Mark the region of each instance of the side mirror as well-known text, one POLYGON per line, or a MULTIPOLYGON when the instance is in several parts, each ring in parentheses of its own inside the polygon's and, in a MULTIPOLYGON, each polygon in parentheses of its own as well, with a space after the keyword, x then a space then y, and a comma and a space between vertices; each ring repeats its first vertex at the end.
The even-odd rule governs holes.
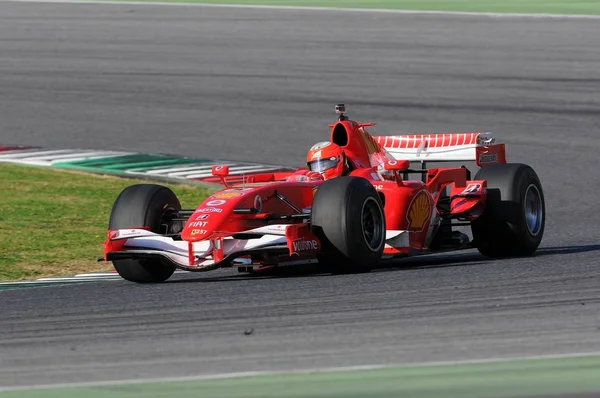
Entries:
POLYGON ((389 160, 384 163, 384 170, 389 170, 401 172, 402 171, 408 170, 410 166, 410 162, 407 160, 389 160))
POLYGON ((229 167, 227 166, 212 166, 211 172, 213 176, 218 176, 225 187, 229 187, 225 179, 229 174, 229 167))
POLYGON ((229 167, 227 166, 212 166, 212 170, 211 171, 213 176, 225 177, 229 175, 229 167))

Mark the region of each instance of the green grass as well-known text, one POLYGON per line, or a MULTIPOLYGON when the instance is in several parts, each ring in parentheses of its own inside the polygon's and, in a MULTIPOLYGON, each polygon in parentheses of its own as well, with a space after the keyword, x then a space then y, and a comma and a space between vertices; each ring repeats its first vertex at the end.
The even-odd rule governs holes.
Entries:
MULTIPOLYGON (((105 240, 107 225, 112 204, 122 189, 129 185, 148 182, 144 181, 58 170, 52 170, 33 167, 0 164, 0 179, 3 199, 0 203, 0 280, 20 280, 48 276, 63 275, 112 269, 109 263, 95 261, 103 255, 101 243, 105 240)), ((207 189, 198 187, 164 183, 178 195, 183 207, 196 207, 208 194, 207 189)))
POLYGON ((435 366, 420 366, 392 367, 373 370, 276 374, 251 377, 171 382, 164 382, 59 388, 53 389, 25 390, 0 393, 5 398, 47 398, 51 397, 72 398, 80 397, 93 398, 165 398, 169 397, 188 398, 196 397, 243 398, 365 398, 464 398, 545 396, 552 395, 557 397, 573 394, 600 391, 600 379, 599 375, 600 357, 542 359, 435 366))
POLYGON ((253 5, 272 5, 318 7, 358 8, 379 9, 388 9, 452 11, 511 13, 540 13, 563 14, 600 14, 600 0, 580 0, 576 1, 562 0, 463 0, 147 0, 151 1, 163 1, 186 3, 236 4, 253 5))

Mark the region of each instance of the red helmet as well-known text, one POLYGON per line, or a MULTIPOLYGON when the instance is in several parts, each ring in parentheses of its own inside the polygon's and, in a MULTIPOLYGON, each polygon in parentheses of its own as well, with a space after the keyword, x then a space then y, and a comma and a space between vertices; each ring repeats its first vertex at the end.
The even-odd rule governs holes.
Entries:
POLYGON ((334 143, 326 141, 324 142, 319 142, 311 147, 307 154, 307 163, 308 169, 312 172, 317 172, 321 174, 325 180, 343 175, 345 163, 345 155, 341 147, 334 143))

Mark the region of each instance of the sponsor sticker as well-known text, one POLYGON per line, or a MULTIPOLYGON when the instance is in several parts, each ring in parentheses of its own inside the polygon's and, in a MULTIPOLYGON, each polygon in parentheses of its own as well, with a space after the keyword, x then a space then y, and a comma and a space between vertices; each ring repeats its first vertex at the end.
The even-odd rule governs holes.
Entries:
POLYGON ((207 233, 207 230, 201 229, 194 229, 191 231, 191 235, 193 236, 198 235, 203 235, 207 233))
POLYGON ((480 164, 487 163, 498 163, 498 154, 480 154, 479 158, 479 162, 480 164))
POLYGON ((481 134, 477 136, 476 140, 476 144, 479 145, 490 145, 494 144, 496 140, 495 139, 494 137, 487 135, 481 134))
POLYGON ((431 216, 431 212, 429 195, 425 191, 421 191, 415 195, 409 206, 407 214, 408 228, 410 231, 417 232, 423 231, 424 227, 431 216))
POLYGON ((200 221, 208 219, 210 216, 210 214, 204 214, 200 215, 194 220, 199 221, 200 221))
POLYGON ((297 253, 311 251, 315 251, 319 250, 319 245, 317 241, 318 240, 316 240, 297 239, 292 242, 293 251, 297 253))
POLYGON ((138 236, 150 235, 149 231, 140 229, 122 229, 117 231, 113 231, 111 235, 111 239, 126 238, 130 238, 138 236))
POLYGON ((205 227, 208 223, 207 221, 194 221, 196 222, 191 222, 188 226, 188 227, 195 228, 205 227))
POLYGON ((321 157, 322 153, 322 151, 320 150, 312 154, 311 159, 311 160, 313 159, 317 159, 321 157))
POLYGON ((219 199, 229 199, 242 196, 242 193, 234 191, 222 191, 224 192, 217 193, 212 195, 212 198, 219 199))
POLYGON ((211 207, 216 206, 220 206, 225 204, 226 202, 226 200, 218 199, 216 200, 212 200, 205 203, 206 206, 210 206, 211 207))
POLYGON ((465 194, 476 193, 481 189, 481 184, 477 183, 470 183, 461 193, 461 194, 465 194))
POLYGON ((256 195, 253 203, 255 209, 257 209, 258 213, 261 213, 263 208, 263 203, 262 198, 258 195, 256 195))
POLYGON ((266 233, 280 234, 285 231, 288 226, 289 225, 275 224, 274 225, 270 225, 263 227, 259 228, 260 231, 266 233))
POLYGON ((223 209, 211 207, 207 207, 205 208, 201 208, 196 210, 195 212, 200 213, 220 213, 224 210, 223 209))

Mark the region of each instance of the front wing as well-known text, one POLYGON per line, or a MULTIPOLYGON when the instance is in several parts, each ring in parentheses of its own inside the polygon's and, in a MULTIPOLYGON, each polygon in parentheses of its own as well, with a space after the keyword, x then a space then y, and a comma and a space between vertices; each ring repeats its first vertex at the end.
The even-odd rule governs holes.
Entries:
MULTIPOLYGON (((307 224, 277 224, 231 234, 218 233, 216 237, 196 242, 183 241, 178 235, 161 235, 142 228, 112 230, 108 231, 108 238, 104 246, 104 260, 109 261, 128 259, 159 258, 166 262, 188 271, 207 271, 222 267, 233 266, 259 266, 272 264, 274 259, 277 265, 290 265, 296 263, 308 263, 314 261, 322 247, 320 240, 312 234, 307 224)), ((408 251, 409 246, 408 231, 390 231, 386 232, 386 243, 383 258, 390 257, 399 253, 408 251)))

